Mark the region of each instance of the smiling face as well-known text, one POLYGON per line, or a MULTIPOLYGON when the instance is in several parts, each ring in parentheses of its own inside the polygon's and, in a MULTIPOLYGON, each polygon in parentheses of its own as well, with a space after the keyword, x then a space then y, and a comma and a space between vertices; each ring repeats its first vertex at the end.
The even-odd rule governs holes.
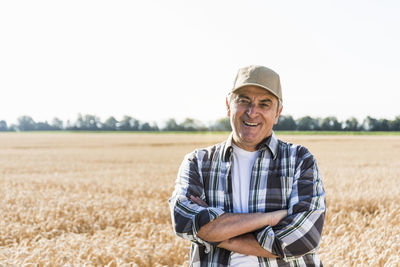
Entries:
POLYGON ((226 100, 227 109, 233 131, 233 142, 239 147, 248 151, 255 151, 258 144, 264 139, 272 134, 273 125, 277 123, 282 107, 278 108, 278 99, 266 90, 256 86, 246 86, 234 92, 231 98, 226 100))

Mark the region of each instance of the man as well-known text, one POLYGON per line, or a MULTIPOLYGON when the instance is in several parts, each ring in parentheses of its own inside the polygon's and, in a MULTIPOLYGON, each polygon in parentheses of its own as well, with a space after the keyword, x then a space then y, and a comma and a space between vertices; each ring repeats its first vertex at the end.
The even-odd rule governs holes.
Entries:
POLYGON ((227 111, 233 131, 225 142, 206 148, 196 150, 186 156, 180 167, 174 192, 169 201, 174 229, 177 235, 191 241, 190 266, 323 266, 316 251, 319 245, 325 214, 325 195, 316 161, 311 153, 304 147, 284 142, 276 138, 272 129, 277 122, 282 109, 282 95, 279 75, 272 70, 262 66, 248 66, 239 70, 232 89, 226 100, 227 111))

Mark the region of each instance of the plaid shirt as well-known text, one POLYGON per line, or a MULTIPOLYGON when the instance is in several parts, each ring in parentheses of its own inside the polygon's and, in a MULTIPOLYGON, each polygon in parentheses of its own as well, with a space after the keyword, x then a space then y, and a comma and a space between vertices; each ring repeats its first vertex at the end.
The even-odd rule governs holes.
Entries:
MULTIPOLYGON (((261 246, 268 251, 280 257, 278 259, 258 257, 260 266, 323 266, 316 251, 319 245, 325 216, 325 194, 315 158, 305 147, 284 142, 275 138, 274 133, 257 147, 260 152, 253 166, 249 190, 249 199, 248 203, 249 213, 268 212, 284 209, 288 209, 288 216, 282 220, 275 227, 267 226, 256 231, 254 235, 261 246)), ((225 142, 206 148, 196 150, 186 156, 180 167, 174 192, 169 201, 174 229, 177 235, 192 242, 190 257, 190 266, 229 266, 231 252, 222 248, 218 248, 217 244, 204 241, 197 236, 199 229, 204 225, 226 212, 233 213, 232 183, 231 176, 232 152, 232 133, 225 142), (190 195, 199 196, 210 206, 206 208, 198 205, 189 199, 190 195)))

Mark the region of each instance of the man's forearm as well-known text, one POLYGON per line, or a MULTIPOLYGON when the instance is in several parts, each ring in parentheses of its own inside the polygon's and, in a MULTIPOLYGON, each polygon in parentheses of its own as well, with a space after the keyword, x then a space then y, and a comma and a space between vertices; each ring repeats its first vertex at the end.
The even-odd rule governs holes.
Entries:
POLYGON ((278 211, 267 213, 258 213, 240 214, 226 213, 222 215, 218 218, 200 228, 198 235, 201 239, 211 242, 218 242, 222 241, 251 232, 268 225, 272 226, 278 223, 281 219, 287 215, 287 210, 278 211))
POLYGON ((273 254, 261 247, 256 239, 253 234, 249 233, 244 235, 238 236, 222 242, 217 246, 225 249, 235 252, 243 254, 267 258, 277 258, 277 256, 273 254))

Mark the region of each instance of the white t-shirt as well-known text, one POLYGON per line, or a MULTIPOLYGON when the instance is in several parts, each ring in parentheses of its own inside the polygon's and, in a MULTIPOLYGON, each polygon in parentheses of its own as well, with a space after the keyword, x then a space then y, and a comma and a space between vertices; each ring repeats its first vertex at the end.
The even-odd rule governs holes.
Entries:
MULTIPOLYGON (((248 209, 249 193, 251 174, 254 163, 258 156, 259 151, 250 152, 240 148, 233 144, 233 149, 232 174, 233 213, 248 213, 248 209)), ((239 253, 231 253, 230 266, 233 267, 241 267, 239 266, 251 267, 253 266, 258 267, 259 265, 257 257, 255 256, 244 255, 239 253)))

